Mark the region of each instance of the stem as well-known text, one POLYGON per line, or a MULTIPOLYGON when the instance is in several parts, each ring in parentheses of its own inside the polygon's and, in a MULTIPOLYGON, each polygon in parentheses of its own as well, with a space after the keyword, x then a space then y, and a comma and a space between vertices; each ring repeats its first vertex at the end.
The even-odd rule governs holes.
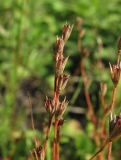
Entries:
MULTIPOLYGON (((31 119, 32 128, 35 133, 35 131, 34 121, 32 108, 32 103, 29 91, 28 93, 28 97, 30 109, 31 119)), ((38 147, 38 143, 37 138, 38 137, 34 136, 35 146, 34 152, 35 156, 35 159, 38 160, 39 160, 39 159, 36 149, 38 147)))
POLYGON ((103 160, 103 156, 102 151, 98 156, 98 160, 103 160))
POLYGON ((120 52, 118 50, 117 57, 117 64, 119 64, 120 60, 120 52))
MULTIPOLYGON (((117 85, 115 86, 114 87, 112 95, 112 99, 110 107, 110 118, 112 121, 112 116, 115 102, 116 93, 117 89, 117 85)), ((111 141, 108 145, 108 149, 107 160, 111 160, 112 144, 112 143, 111 141)))
MULTIPOLYGON (((106 111, 107 105, 105 101, 105 97, 103 95, 101 95, 101 103, 104 110, 104 113, 106 111)), ((104 114, 105 114, 105 113, 104 114)))
POLYGON ((57 135, 57 160, 61 159, 60 158, 59 153, 60 139, 60 126, 58 124, 57 135))
POLYGON ((39 160, 36 150, 35 153, 34 151, 36 160, 39 160))
POLYGON ((117 86, 115 86, 113 90, 112 97, 112 99, 110 107, 110 115, 112 116, 113 111, 114 107, 115 100, 117 88, 117 86))
POLYGON ((47 147, 48 139, 50 132, 51 127, 53 118, 53 115, 51 115, 49 119, 48 126, 46 133, 46 136, 43 148, 43 160, 45 159, 45 156, 47 147))
POLYGON ((81 89, 82 82, 82 78, 80 76, 79 80, 78 85, 74 92, 70 101, 70 105, 71 103, 73 105, 77 99, 80 93, 81 89))
POLYGON ((18 28, 18 33, 16 37, 16 42, 17 42, 16 46, 16 50, 14 54, 15 54, 15 58, 14 56, 15 60, 15 62, 17 65, 21 63, 22 59, 22 54, 21 56, 22 52, 23 39, 24 37, 23 30, 22 26, 23 28, 23 19, 25 15, 25 4, 27 3, 25 0, 20 2, 17 4, 21 6, 20 15, 21 13, 21 15, 18 22, 18 26, 17 30, 18 28))
POLYGON ((97 155, 101 153, 108 143, 108 139, 103 146, 99 149, 100 150, 96 152, 89 160, 94 160, 92 159, 96 158, 97 155))
POLYGON ((96 117, 93 109, 93 105, 92 105, 89 93, 87 89, 87 79, 84 67, 83 60, 81 60, 80 65, 82 77, 83 82, 84 86, 84 92, 87 104, 88 108, 88 112, 91 119, 94 125, 96 125, 96 120, 97 122, 96 117))
MULTIPOLYGON (((115 85, 113 91, 112 97, 112 101, 110 107, 110 117, 112 121, 112 116, 114 107, 116 94, 117 90, 117 85, 115 85)), ((112 147, 112 143, 111 141, 108 145, 108 151, 107 160, 111 160, 111 155, 112 147)), ((118 50, 117 57, 117 64, 119 64, 120 60, 120 53, 118 50)))
MULTIPOLYGON (((108 151, 107 160, 111 160, 111 154, 112 146, 112 142, 109 143, 108 139, 106 142, 101 148, 98 152, 97 151, 93 157, 90 157, 92 158, 88 160, 90 160, 94 159, 98 154, 102 152, 106 145, 108 144, 108 151)), ((112 95, 112 99, 110 107, 108 111, 110 111, 110 116, 112 120, 112 115, 114 107, 116 94, 117 88, 117 86, 114 86, 112 95)), ((105 118, 105 115, 104 116, 105 118)))
POLYGON ((53 118, 53 114, 51 117, 50 115, 48 126, 46 134, 46 140, 48 140, 49 135, 52 123, 53 118))
POLYGON ((58 119, 55 120, 54 129, 54 134, 53 147, 53 151, 52 160, 59 160, 59 147, 58 134, 58 119))
POLYGON ((107 160, 111 160, 111 155, 112 147, 112 143, 111 141, 108 145, 108 151, 107 160))

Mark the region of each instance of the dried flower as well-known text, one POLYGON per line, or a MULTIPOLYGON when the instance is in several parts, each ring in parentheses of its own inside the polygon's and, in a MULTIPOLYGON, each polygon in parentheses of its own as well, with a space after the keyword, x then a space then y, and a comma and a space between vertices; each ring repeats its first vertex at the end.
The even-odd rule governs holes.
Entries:
POLYGON ((118 116, 114 116, 113 118, 109 123, 109 136, 103 145, 99 150, 100 151, 98 151, 88 160, 93 160, 99 153, 103 151, 103 150, 107 145, 108 144, 113 141, 119 138, 120 136, 121 138, 121 112, 118 116))
POLYGON ((64 121, 64 119, 62 118, 60 119, 59 120, 58 125, 61 126, 63 125, 64 121))
POLYGON ((121 135, 121 114, 117 115, 119 116, 114 116, 112 120, 110 121, 109 126, 109 141, 113 141, 115 139, 119 138, 121 135))
POLYGON ((121 69, 121 62, 118 63, 114 65, 111 65, 109 62, 110 67, 110 71, 112 80, 115 86, 116 85, 117 85, 119 81, 120 77, 121 69))
POLYGON ((45 107, 48 113, 49 112, 51 114, 53 114, 55 110, 52 100, 50 99, 46 96, 45 105, 45 107))
POLYGON ((61 70, 64 71, 66 63, 67 63, 69 57, 65 57, 67 58, 63 58, 62 65, 61 66, 61 70))
POLYGON ((66 96, 63 101, 60 103, 56 112, 56 117, 58 117, 58 119, 62 119, 62 117, 68 105, 68 101, 66 101, 66 96))
POLYGON ((32 155, 37 158, 40 158, 41 156, 42 147, 41 146, 37 146, 39 147, 34 148, 32 152, 32 155))
POLYGON ((54 94, 53 99, 46 97, 45 104, 45 108, 48 113, 49 113, 48 126, 46 131, 46 135, 44 143, 42 147, 42 149, 40 146, 35 149, 33 153, 33 154, 36 159, 37 160, 42 159, 40 160, 45 160, 46 153, 48 140, 50 132, 51 127, 54 122, 54 130, 53 145, 52 150, 53 148, 52 155, 52 159, 55 160, 59 160, 59 144, 60 128, 63 124, 64 121, 62 116, 63 116, 64 113, 68 103, 66 100, 66 97, 61 103, 60 100, 60 91, 64 89, 68 81, 69 77, 68 75, 64 74, 64 72, 65 66, 68 60, 68 57, 65 58, 63 53, 64 49, 65 43, 68 39, 71 33, 73 26, 66 24, 63 28, 62 35, 59 37, 57 37, 54 47, 55 61, 55 70, 54 89, 54 94))
POLYGON ((109 123, 109 136, 103 145, 99 150, 100 151, 98 151, 88 160, 93 160, 99 153, 103 151, 103 150, 107 145, 108 144, 113 141, 119 138, 120 136, 121 138, 121 114, 117 115, 119 116, 114 116, 113 118, 109 123))
POLYGON ((60 91, 64 90, 67 84, 69 77, 69 75, 64 74, 60 76, 59 79, 59 86, 58 84, 59 91, 60 91))
POLYGON ((56 75, 59 74, 59 75, 62 74, 65 68, 65 66, 68 60, 68 57, 65 58, 61 56, 58 56, 57 60, 56 61, 56 75))
POLYGON ((63 53, 64 45, 64 40, 62 39, 63 38, 57 37, 56 42, 54 47, 54 51, 57 55, 57 53, 62 54, 63 53))
POLYGON ((67 25, 64 25, 62 34, 62 38, 64 41, 65 43, 67 41, 70 36, 71 33, 73 28, 73 25, 65 24, 67 25))

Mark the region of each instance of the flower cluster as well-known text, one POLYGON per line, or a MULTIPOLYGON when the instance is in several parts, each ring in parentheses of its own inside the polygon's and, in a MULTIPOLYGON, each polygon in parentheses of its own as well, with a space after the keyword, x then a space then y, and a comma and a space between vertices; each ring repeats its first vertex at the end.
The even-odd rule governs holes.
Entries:
POLYGON ((112 80, 115 86, 116 84, 116 87, 118 83, 120 78, 121 70, 121 62, 116 63, 118 64, 111 65, 109 62, 110 67, 110 71, 112 80))
POLYGON ((71 33, 73 26, 66 24, 63 28, 62 35, 61 37, 57 37, 54 47, 55 61, 56 61, 55 68, 55 75, 54 92, 54 96, 53 100, 52 100, 47 97, 46 96, 45 106, 46 110, 51 114, 55 114, 57 116, 58 114, 58 117, 62 117, 63 114, 67 106, 68 102, 67 103, 66 98, 64 98, 61 103, 59 99, 60 93, 60 92, 64 90, 67 84, 69 77, 69 75, 65 74, 64 71, 66 64, 68 60, 68 57, 64 57, 63 53, 65 44, 69 37, 71 33))
POLYGON ((109 141, 112 141, 120 137, 121 135, 121 112, 119 115, 112 117, 114 118, 110 121, 109 126, 109 141))
POLYGON ((67 84, 69 77, 69 75, 64 73, 64 71, 66 64, 68 60, 68 57, 64 57, 64 55, 63 53, 65 44, 69 37, 71 33, 73 27, 67 24, 63 26, 62 36, 58 37, 57 38, 54 46, 55 64, 55 71, 54 90, 54 94, 53 99, 46 97, 45 104, 45 108, 49 115, 49 120, 48 127, 46 135, 46 139, 44 145, 42 149, 41 155, 41 159, 44 160, 47 146, 48 137, 50 132, 50 128, 53 123, 54 125, 54 132, 52 152, 53 152, 52 159, 55 160, 59 160, 59 142, 60 128, 64 121, 63 119, 63 115, 67 107, 68 103, 67 99, 66 101, 66 97, 62 100, 60 102, 60 98, 61 90, 62 92, 65 88, 67 84))

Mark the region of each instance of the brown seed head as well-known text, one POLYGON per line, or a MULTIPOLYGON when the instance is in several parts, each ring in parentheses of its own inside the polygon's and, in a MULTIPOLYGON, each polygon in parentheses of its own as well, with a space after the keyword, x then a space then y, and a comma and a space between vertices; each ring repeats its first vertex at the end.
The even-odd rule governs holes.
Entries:
POLYGON ((58 74, 59 75, 63 74, 63 72, 65 68, 66 64, 68 60, 68 56, 67 58, 65 58, 61 56, 57 58, 56 65, 56 76, 58 74))
POLYGON ((37 146, 39 147, 34 148, 32 152, 32 154, 36 159, 36 157, 40 158, 41 156, 42 147, 41 146, 37 146))
POLYGON ((45 107, 46 111, 50 113, 51 114, 53 114, 55 110, 52 100, 50 99, 46 96, 45 105, 45 107))
POLYGON ((63 74, 64 75, 60 75, 59 80, 59 85, 58 88, 59 86, 59 91, 60 91, 64 90, 66 86, 69 79, 69 75, 63 74))
POLYGON ((111 76, 113 82, 115 86, 116 85, 117 85, 119 81, 120 77, 121 69, 121 62, 117 63, 119 64, 111 65, 109 62, 111 76))
POLYGON ((109 126, 109 140, 112 141, 115 139, 119 138, 121 135, 121 114, 117 116, 114 116, 112 120, 110 121, 109 126))
POLYGON ((62 34, 62 38, 64 41, 65 43, 67 41, 70 36, 71 33, 73 28, 73 25, 65 24, 67 25, 64 25, 62 34))
MULTIPOLYGON (((58 37, 57 36, 56 42, 54 48, 54 52, 57 54, 58 53, 62 55, 63 54, 64 44, 64 40, 62 38, 58 37)), ((58 54, 58 56, 59 56, 59 55, 58 54)), ((57 58, 57 57, 56 56, 56 58, 57 58)))
POLYGON ((62 102, 61 101, 56 112, 56 116, 60 119, 61 119, 68 105, 68 101, 66 100, 66 96, 62 102))

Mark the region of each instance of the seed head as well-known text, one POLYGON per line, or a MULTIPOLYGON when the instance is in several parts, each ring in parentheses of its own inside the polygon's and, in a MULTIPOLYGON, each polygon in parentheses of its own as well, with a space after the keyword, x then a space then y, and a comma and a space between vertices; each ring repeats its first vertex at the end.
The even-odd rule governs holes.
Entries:
POLYGON ((56 116, 60 119, 61 119, 68 105, 68 101, 66 100, 66 96, 62 102, 61 101, 56 112, 56 116))
POLYGON ((67 41, 70 36, 71 33, 73 28, 73 25, 65 24, 67 25, 64 25, 62 34, 62 38, 64 41, 65 43, 67 41))
POLYGON ((113 65, 112 66, 109 62, 111 76, 112 80, 115 86, 116 85, 117 85, 119 81, 120 77, 121 69, 121 62, 118 63, 113 65))
POLYGON ((41 146, 37 146, 39 147, 34 148, 32 152, 32 154, 35 158, 38 157, 40 158, 41 156, 42 151, 42 147, 41 146))
MULTIPOLYGON (((56 55, 57 53, 62 55, 63 54, 64 44, 64 40, 62 38, 58 37, 57 36, 56 42, 54 47, 54 51, 56 55)), ((58 56, 58 55, 57 54, 57 56, 58 56)))
POLYGON ((68 60, 68 57, 65 58, 61 56, 59 56, 56 61, 56 76, 58 74, 59 75, 63 74, 63 72, 65 68, 66 64, 68 60))
POLYGON ((115 139, 119 138, 121 135, 121 113, 118 115, 113 117, 113 118, 109 123, 109 140, 112 141, 115 139))
POLYGON ((50 113, 51 114, 53 114, 55 110, 52 100, 46 96, 45 105, 45 107, 46 111, 50 113))
POLYGON ((69 79, 69 75, 63 74, 64 75, 60 75, 59 80, 58 84, 59 83, 58 87, 60 88, 58 88, 60 92, 61 91, 64 90, 66 86, 69 79))

